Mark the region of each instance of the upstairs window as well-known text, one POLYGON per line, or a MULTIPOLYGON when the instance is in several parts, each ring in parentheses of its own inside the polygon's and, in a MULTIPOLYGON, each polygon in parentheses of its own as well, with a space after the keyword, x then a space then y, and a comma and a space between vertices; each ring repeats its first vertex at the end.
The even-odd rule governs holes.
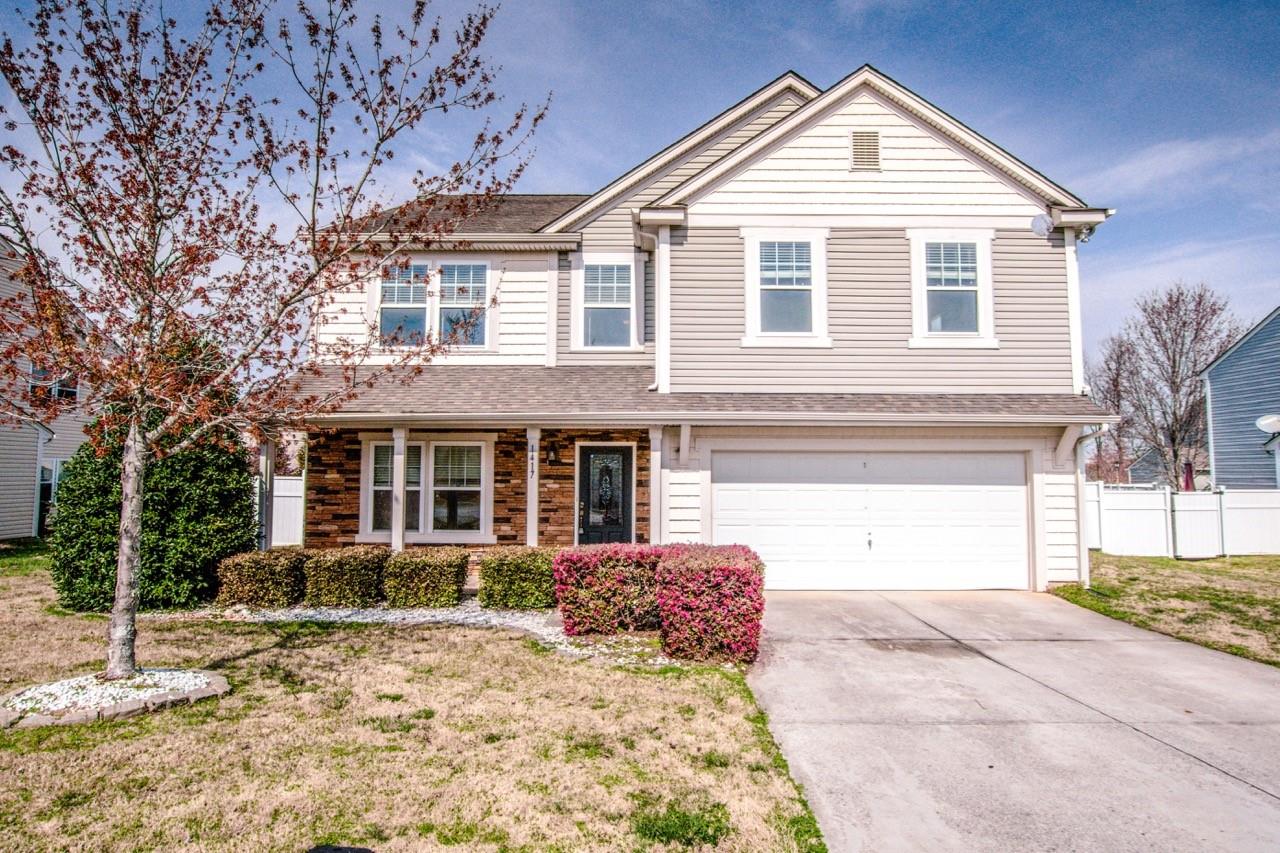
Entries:
POLYGON ((65 376, 60 379, 51 380, 49 370, 42 368, 36 368, 32 370, 29 392, 33 398, 51 397, 56 399, 74 401, 78 398, 78 380, 73 376, 65 376))
POLYGON ((584 317, 583 321, 584 345, 588 347, 627 347, 632 341, 632 295, 631 266, 618 264, 587 264, 584 268, 584 317))
POLYGON ((644 275, 643 254, 627 252, 590 252, 573 257, 571 299, 571 348, 578 350, 637 350, 641 348, 643 324, 641 311, 644 275))
POLYGON ((830 347, 833 343, 828 335, 827 277, 826 248, 828 231, 822 228, 764 228, 748 227, 742 229, 745 261, 745 333, 742 340, 743 347, 830 347))
POLYGON ((976 334, 979 330, 978 309, 977 243, 941 242, 928 242, 925 249, 927 316, 928 332, 965 333, 976 334))
POLYGON ((909 229, 912 284, 912 336, 908 342, 908 347, 937 348, 999 348, 999 342, 995 336, 991 250, 994 232, 984 229, 909 229))
POLYGON ((813 320, 813 286, 811 245, 807 242, 781 242, 765 241, 760 243, 760 326, 762 332, 812 333, 813 320))
POLYGON ((487 266, 483 264, 443 264, 440 269, 439 325, 441 342, 461 346, 484 347, 487 341, 487 266))
POLYGON ((382 277, 379 321, 380 335, 384 346, 411 345, 418 346, 425 342, 427 333, 427 319, 429 271, 427 265, 410 265, 384 268, 382 277))

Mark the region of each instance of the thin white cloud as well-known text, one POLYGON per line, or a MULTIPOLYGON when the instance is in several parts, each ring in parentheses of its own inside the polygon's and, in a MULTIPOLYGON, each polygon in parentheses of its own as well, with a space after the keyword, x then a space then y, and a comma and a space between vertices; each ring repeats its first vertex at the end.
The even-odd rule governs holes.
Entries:
POLYGON ((917 4, 917 0, 836 0, 836 8, 839 15, 846 20, 859 21, 873 14, 883 12, 894 12, 907 9, 917 4))
POLYGON ((1280 304, 1280 242, 1269 234, 1216 241, 1188 241, 1164 245, 1146 246, 1126 251, 1090 253, 1088 246, 1081 253, 1081 283, 1086 350, 1092 351, 1098 341, 1117 330, 1131 311, 1135 297, 1145 292, 1164 288, 1177 281, 1206 284, 1228 297, 1236 314, 1246 322, 1255 320, 1280 304))
POLYGON ((1185 196, 1213 188, 1232 187, 1244 193, 1261 189, 1258 178, 1274 168, 1275 158, 1280 152, 1280 127, 1249 136, 1214 136, 1195 139, 1176 139, 1159 142, 1137 151, 1102 170, 1081 178, 1074 183, 1091 195, 1106 199, 1107 203, 1130 201, 1155 203, 1178 195, 1185 196))

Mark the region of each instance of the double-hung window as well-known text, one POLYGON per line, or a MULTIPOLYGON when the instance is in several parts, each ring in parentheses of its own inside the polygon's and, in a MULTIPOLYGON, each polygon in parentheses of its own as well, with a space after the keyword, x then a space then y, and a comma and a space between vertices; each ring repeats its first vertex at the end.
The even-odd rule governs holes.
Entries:
POLYGON ((51 397, 57 399, 75 401, 78 397, 78 379, 72 375, 51 381, 49 371, 44 368, 35 368, 32 372, 29 391, 33 397, 51 397))
POLYGON ((443 264, 440 269, 439 322, 440 336, 443 343, 461 346, 484 347, 487 341, 487 266, 483 264, 443 264))
POLYGON ((760 332, 813 333, 813 284, 811 243, 796 241, 761 241, 759 250, 760 332))
MULTIPOLYGON (((393 499, 393 445, 389 443, 377 443, 372 446, 373 458, 371 468, 370 499, 370 530, 374 532, 390 532, 392 525, 393 499)), ((420 531, 422 517, 423 447, 421 443, 411 443, 405 447, 405 477, 404 526, 406 531, 420 531)))
POLYGON ((639 254, 588 254, 576 257, 573 270, 572 319, 572 344, 574 349, 638 349, 641 345, 642 319, 638 309, 643 280, 643 262, 639 254))
POLYGON ((450 444, 435 442, 432 446, 431 497, 433 531, 478 531, 482 529, 482 494, 483 486, 482 443, 450 444))
POLYGON ((379 327, 381 339, 384 345, 420 345, 425 342, 428 331, 427 322, 429 269, 427 265, 387 266, 383 271, 380 290, 379 327))
POLYGON ((744 228, 746 325, 742 346, 832 346, 827 331, 827 308, 826 229, 796 228, 744 228))
POLYGON ((908 344, 913 347, 963 348, 967 347, 994 348, 999 346, 994 336, 991 261, 992 232, 984 230, 951 230, 913 229, 908 232, 911 243, 913 292, 913 336, 908 344))

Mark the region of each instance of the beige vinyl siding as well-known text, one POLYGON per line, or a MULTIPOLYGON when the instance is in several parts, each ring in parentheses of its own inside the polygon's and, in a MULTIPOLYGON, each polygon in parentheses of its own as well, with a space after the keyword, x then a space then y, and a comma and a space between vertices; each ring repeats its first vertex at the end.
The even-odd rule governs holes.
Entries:
POLYGON ((904 229, 831 229, 828 245, 828 324, 833 348, 742 348, 745 325, 744 243, 737 228, 693 228, 672 231, 672 391, 900 392, 967 393, 996 392, 1072 392, 1065 254, 1061 237, 1040 238, 1029 232, 997 231, 992 250, 995 333, 1002 343, 998 350, 908 349, 912 320, 909 244, 904 229))
POLYGON ((634 245, 631 210, 653 202, 706 167, 730 153, 795 111, 802 103, 794 94, 784 94, 703 145, 673 167, 623 196, 614 204, 580 227, 584 250, 626 250, 634 245))
POLYGON ((637 352, 607 352, 571 351, 572 282, 570 254, 560 253, 558 265, 557 363, 563 365, 604 364, 652 364, 654 356, 654 325, 655 321, 654 286, 654 270, 651 254, 645 254, 643 292, 644 349, 637 352))
POLYGON ((0 428, 0 474, 2 474, 3 486, 0 490, 0 540, 32 536, 36 481, 37 430, 29 426, 15 427, 3 424, 0 428))
MULTIPOLYGON (((430 256, 430 262, 487 263, 491 270, 489 279, 498 300, 490 319, 489 334, 496 337, 497 348, 480 351, 456 350, 434 359, 432 363, 543 364, 546 356, 549 300, 548 296, 554 256, 549 254, 479 255, 437 253, 430 256)), ((327 347, 335 347, 342 338, 362 342, 376 322, 380 283, 377 276, 342 289, 325 309, 325 319, 316 329, 317 354, 323 359, 327 347)), ((391 355, 373 354, 369 363, 387 363, 394 359, 391 355)), ((428 325, 433 327, 435 318, 428 316, 428 325)))
POLYGON ((937 132, 865 89, 824 115, 809 121, 770 152, 703 193, 690 204, 690 216, 712 215, 716 216, 812 214, 892 218, 903 223, 927 217, 962 217, 980 227, 984 217, 1015 218, 1022 224, 1045 209, 1026 190, 943 138, 937 132), (850 171, 852 130, 874 130, 880 133, 881 167, 878 171, 850 171))

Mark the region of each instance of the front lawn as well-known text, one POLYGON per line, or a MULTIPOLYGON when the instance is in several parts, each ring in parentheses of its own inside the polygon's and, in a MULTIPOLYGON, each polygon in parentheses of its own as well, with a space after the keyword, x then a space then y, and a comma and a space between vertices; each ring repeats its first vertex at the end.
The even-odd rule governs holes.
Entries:
POLYGON ((1053 591, 1067 600, 1112 617, 1162 633, 1280 667, 1280 556, 1233 557, 1194 561, 1149 557, 1125 557, 1091 552, 1092 589, 1067 584, 1053 591))
MULTIPOLYGON (((626 669, 564 657, 515 632, 429 627, 270 625, 179 619, 143 621, 138 654, 145 664, 210 668, 229 677, 234 692, 220 699, 115 723, 0 731, 0 833, 6 851, 57 849, 306 849, 319 845, 358 845, 384 851, 445 848, 488 850, 644 850, 714 844, 724 850, 824 850, 813 819, 796 790, 739 670, 708 667, 626 669)), ((64 614, 57 608, 41 553, 0 550, 0 691, 100 669, 105 620, 64 614)))

